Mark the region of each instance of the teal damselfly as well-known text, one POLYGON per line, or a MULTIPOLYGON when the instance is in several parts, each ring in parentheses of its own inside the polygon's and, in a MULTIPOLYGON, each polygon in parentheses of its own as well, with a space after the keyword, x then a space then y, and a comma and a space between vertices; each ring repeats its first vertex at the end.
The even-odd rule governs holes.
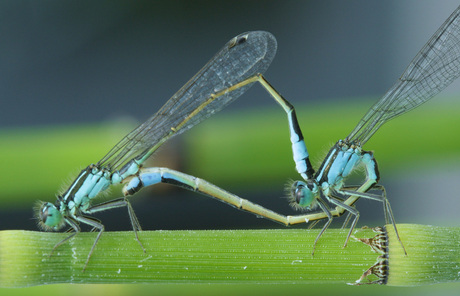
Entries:
POLYGON ((88 255, 84 268, 85 269, 104 230, 104 225, 90 214, 121 207, 127 207, 135 238, 146 252, 138 236, 141 227, 127 196, 136 194, 141 188, 163 182, 178 186, 213 197, 242 210, 255 211, 276 220, 279 215, 230 193, 206 181, 171 169, 158 167, 144 168, 143 163, 168 139, 189 129, 222 109, 249 89, 255 82, 259 82, 275 99, 283 108, 288 116, 290 129, 295 133, 300 132, 293 106, 283 99, 262 76, 269 66, 275 56, 277 45, 275 37, 267 32, 257 31, 244 33, 232 39, 189 81, 155 114, 128 134, 117 144, 98 162, 90 165, 81 172, 66 191, 58 195, 56 203, 42 202, 38 204, 36 213, 40 228, 47 230, 58 230, 67 225, 71 234, 56 244, 51 253, 58 247, 80 232, 80 223, 85 224, 99 231, 88 255), (123 197, 93 205, 94 200, 111 185, 124 183, 123 197))
MULTIPOLYGON (((353 205, 360 197, 383 202, 386 222, 392 223, 398 238, 404 248, 398 234, 391 208, 383 186, 376 185, 380 178, 378 167, 373 152, 363 150, 362 147, 384 123, 417 107, 435 96, 460 76, 460 5, 439 28, 413 59, 397 82, 387 92, 382 98, 373 105, 346 138, 337 142, 331 149, 317 172, 313 174, 313 168, 309 167, 299 173, 307 173, 305 181, 294 182, 291 188, 292 195, 292 202, 297 206, 303 208, 313 207, 319 205, 328 220, 317 237, 315 244, 330 224, 334 215, 338 216, 346 212, 354 217, 352 224, 345 243, 346 245, 359 217, 359 212, 353 205), (360 186, 348 186, 344 185, 344 180, 358 165, 364 165, 366 174, 366 181, 360 186), (336 212, 332 213, 323 203, 321 195, 325 196, 327 200, 336 206, 336 212), (380 194, 368 193, 370 189, 379 190, 380 194)), ((308 157, 308 153, 302 156, 308 157)))
MULTIPOLYGON (((392 223, 402 248, 406 251, 399 237, 392 211, 383 186, 377 184, 380 178, 378 167, 373 152, 363 150, 362 147, 384 123, 415 108, 433 97, 453 82, 460 74, 460 5, 441 26, 418 53, 392 88, 378 101, 372 106, 349 135, 344 139, 337 142, 331 149, 316 172, 310 162, 304 139, 296 121, 291 126, 291 139, 296 170, 302 176, 303 180, 293 182, 289 187, 288 197, 291 204, 295 209, 305 211, 319 207, 322 211, 292 216, 276 214, 265 215, 264 208, 253 204, 245 210, 289 226, 289 225, 312 222, 311 228, 320 220, 328 219, 319 233, 314 243, 313 252, 319 239, 331 223, 333 218, 348 213, 344 228, 354 215, 344 246, 346 246, 359 218, 359 212, 355 206, 356 201, 363 198, 382 202, 386 224, 392 223), (345 179, 359 167, 364 167, 366 174, 365 181, 359 186, 349 186, 345 184, 345 179), (335 206, 332 210, 327 202, 335 206), (379 191, 371 194, 370 190, 379 191)), ((277 93, 272 93, 272 97, 282 97, 277 93)))

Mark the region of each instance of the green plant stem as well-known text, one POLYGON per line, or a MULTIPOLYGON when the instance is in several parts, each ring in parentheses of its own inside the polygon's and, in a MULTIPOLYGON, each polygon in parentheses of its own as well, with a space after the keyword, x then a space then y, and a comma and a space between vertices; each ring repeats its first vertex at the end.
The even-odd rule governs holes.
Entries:
POLYGON ((414 286, 419 285, 452 282, 456 282, 460 281, 460 227, 440 227, 411 224, 398 225, 398 231, 409 255, 405 256, 397 240, 393 230, 390 226, 387 227, 389 238, 389 267, 387 285, 398 286, 414 286))
POLYGON ((347 231, 329 229, 321 239, 314 257, 311 256, 313 242, 319 231, 313 230, 282 229, 278 230, 169 231, 145 231, 140 233, 140 239, 147 250, 144 254, 132 232, 108 232, 104 233, 91 258, 86 271, 82 272, 86 258, 95 238, 96 233, 81 233, 57 249, 49 258, 53 246, 69 234, 22 231, 0 231, 0 286, 19 287, 58 283, 343 283, 354 282, 376 259, 376 254, 362 243, 351 241, 346 249, 342 248, 347 231))
MULTIPOLYGON (((402 249, 393 232, 388 226, 389 252, 383 255, 374 253, 369 246, 355 239, 351 240, 346 248, 342 248, 348 230, 329 229, 321 238, 312 257, 311 252, 318 230, 293 229, 271 230, 155 231, 140 232, 140 239, 148 252, 144 253, 131 232, 105 232, 93 253, 85 273, 82 270, 96 233, 81 233, 57 248, 53 255, 49 256, 54 246, 69 234, 25 231, 0 231, 0 287, 21 287, 60 283, 247 283, 360 283, 377 282, 392 285, 417 285, 451 281, 458 281, 460 268, 459 256, 460 252, 459 238, 460 228, 448 228, 417 225, 398 225, 398 230, 409 255, 404 257, 402 249), (383 276, 379 278, 371 273, 365 274, 382 259, 388 265, 383 276)), ((357 231, 354 235, 361 238, 372 238, 376 234, 368 229, 357 231)))

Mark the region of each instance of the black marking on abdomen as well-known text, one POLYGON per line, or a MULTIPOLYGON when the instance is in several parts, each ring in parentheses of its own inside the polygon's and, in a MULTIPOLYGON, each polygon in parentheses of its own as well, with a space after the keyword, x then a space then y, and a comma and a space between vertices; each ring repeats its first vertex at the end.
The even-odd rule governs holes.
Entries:
POLYGON ((161 180, 162 183, 165 183, 169 184, 186 189, 192 191, 196 191, 195 188, 189 185, 172 178, 166 178, 162 177, 161 180))

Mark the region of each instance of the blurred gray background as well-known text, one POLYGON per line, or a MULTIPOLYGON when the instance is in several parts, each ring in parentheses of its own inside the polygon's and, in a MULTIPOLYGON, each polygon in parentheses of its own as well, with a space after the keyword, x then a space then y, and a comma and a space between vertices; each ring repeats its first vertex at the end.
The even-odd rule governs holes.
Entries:
MULTIPOLYGON (((0 1, 0 86, 1 94, 0 127, 32 125, 63 124, 100 121, 119 115, 129 115, 142 120, 152 114, 234 35, 250 30, 267 30, 277 37, 279 48, 277 56, 266 75, 293 103, 358 96, 378 96, 384 93, 399 76, 409 61, 439 26, 458 5, 458 1, 357 1, 0 1)), ((240 101, 231 108, 244 108, 250 105, 266 105, 266 98, 262 97, 240 101)))
MULTIPOLYGON (((107 121, 118 116, 128 116, 143 121, 152 114, 191 77, 233 36, 249 30, 266 30, 274 34, 278 41, 278 54, 265 76, 295 105, 327 100, 331 102, 350 97, 377 97, 383 94, 396 80, 420 48, 458 5, 458 1, 399 0, 383 1, 183 1, 0 1, 0 129, 33 126, 64 125, 107 121)), ((453 185, 460 175, 456 170, 447 177, 438 174, 434 181, 431 174, 392 180, 390 176, 386 177, 386 184, 391 183, 398 196, 413 195, 431 190, 436 194, 438 187, 448 188, 446 194, 456 201, 453 185)), ((226 215, 209 205, 211 209, 203 215, 217 211, 217 221, 214 226, 244 227, 246 214, 240 214, 232 225, 233 209, 228 209, 228 218, 220 219, 226 215)), ((268 105, 266 96, 252 96, 238 101, 227 108, 233 110, 268 105)), ((405 200, 395 215, 411 212, 413 200, 405 200)), ((442 94, 460 93, 460 87, 457 81, 442 94)), ((161 212, 172 213, 178 205, 162 205, 161 212)), ((163 224, 158 219, 151 224, 159 228, 170 227, 174 221, 163 224)), ((424 223, 423 216, 417 220, 406 216, 398 221, 424 223)), ((435 201, 425 201, 425 212, 437 206, 435 201)), ((193 199, 183 207, 193 212, 193 199)), ((144 223, 149 214, 137 213, 144 223)), ((457 217, 458 202, 450 215, 457 217)), ((272 226, 272 222, 260 222, 259 226, 272 226)), ((440 213, 449 214, 449 208, 440 213)), ((31 215, 28 211, 21 219, 31 215)))

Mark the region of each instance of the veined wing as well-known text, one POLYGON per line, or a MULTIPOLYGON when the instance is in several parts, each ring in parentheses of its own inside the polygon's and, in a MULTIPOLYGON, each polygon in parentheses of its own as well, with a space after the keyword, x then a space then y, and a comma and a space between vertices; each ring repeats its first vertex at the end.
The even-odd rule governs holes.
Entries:
POLYGON ((256 74, 265 72, 274 58, 277 47, 276 39, 272 34, 262 31, 242 33, 231 40, 189 81, 175 94, 171 97, 159 111, 128 134, 101 159, 97 165, 113 170, 119 170, 132 159, 138 160, 146 158, 168 139, 189 129, 222 109, 249 89, 252 83, 212 99, 213 94, 233 86, 256 74))
POLYGON ((351 143, 364 145, 378 129, 383 124, 393 118, 409 111, 427 101, 440 92, 452 82, 460 75, 460 5, 442 25, 414 58, 396 84, 375 104, 369 110, 346 139, 351 143))

